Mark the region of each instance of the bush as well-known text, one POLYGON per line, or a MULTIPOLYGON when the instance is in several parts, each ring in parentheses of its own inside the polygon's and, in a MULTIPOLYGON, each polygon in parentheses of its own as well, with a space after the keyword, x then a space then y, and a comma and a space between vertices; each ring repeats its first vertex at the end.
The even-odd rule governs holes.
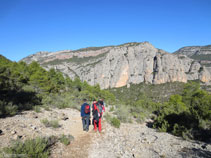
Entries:
POLYGON ((211 95, 207 92, 203 90, 201 90, 198 84, 194 83, 188 83, 186 86, 182 95, 174 95, 170 97, 169 101, 164 104, 157 112, 157 118, 155 119, 153 127, 159 129, 160 131, 169 132, 177 136, 181 136, 186 139, 195 139, 205 141, 210 137, 211 137, 211 95))
POLYGON ((87 90, 83 90, 85 91, 81 91, 79 97, 79 99, 83 100, 81 99, 85 98, 87 98, 85 99, 90 100, 97 99, 97 98, 94 94, 87 90))
POLYGON ((56 107, 60 109, 68 108, 69 106, 68 102, 69 100, 68 96, 63 94, 64 95, 56 94, 49 94, 51 95, 44 96, 42 102, 45 106, 56 107))
POLYGON ((120 120, 118 118, 114 117, 113 117, 107 113, 106 113, 104 117, 105 117, 108 122, 109 123, 113 126, 117 128, 121 127, 120 126, 120 120))
POLYGON ((127 122, 131 122, 130 113, 130 108, 128 106, 124 105, 121 105, 117 107, 115 114, 116 114, 118 119, 122 122, 126 123, 127 122))
POLYGON ((6 105, 5 106, 5 115, 13 116, 14 115, 18 112, 18 106, 17 105, 13 105, 11 102, 6 105))
POLYGON ((73 142, 74 138, 72 135, 65 135, 63 134, 59 139, 61 143, 62 143, 67 146, 68 145, 71 143, 72 140, 73 142))
POLYGON ((48 106, 43 106, 43 108, 47 111, 51 111, 50 107, 48 106))
POLYGON ((46 119, 41 120, 41 122, 47 127, 59 128, 60 126, 58 122, 58 120, 53 120, 49 121, 46 119))
POLYGON ((115 110, 114 107, 115 106, 112 106, 109 111, 112 112, 115 110))
POLYGON ((111 125, 117 128, 121 127, 120 126, 120 120, 118 118, 114 117, 111 119, 111 125))
POLYGON ((132 115, 138 123, 144 123, 142 122, 146 120, 144 119, 151 117, 152 113, 155 113, 153 112, 157 111, 158 107, 160 107, 160 103, 156 103, 152 101, 151 100, 151 99, 145 97, 142 99, 138 100, 132 104, 131 108, 130 106, 130 110, 132 114, 132 115))
POLYGON ((147 114, 143 112, 139 112, 141 113, 132 113, 133 117, 135 118, 137 123, 143 123, 144 122, 146 117, 147 117, 147 114))
POLYGON ((41 111, 41 110, 40 106, 34 106, 33 109, 35 112, 40 113, 41 111))
POLYGON ((39 138, 41 137, 34 139, 29 139, 24 142, 18 141, 14 143, 11 147, 4 148, 2 154, 3 156, 12 155, 16 157, 22 157, 39 158, 46 158, 48 157, 50 153, 49 149, 57 140, 57 138, 52 136, 53 137, 45 138, 39 138))
POLYGON ((52 94, 43 96, 42 103, 45 107, 56 107, 60 109, 69 108, 73 108, 79 110, 80 110, 80 106, 78 101, 79 99, 77 97, 76 98, 74 93, 66 93, 68 92, 61 94, 52 94))

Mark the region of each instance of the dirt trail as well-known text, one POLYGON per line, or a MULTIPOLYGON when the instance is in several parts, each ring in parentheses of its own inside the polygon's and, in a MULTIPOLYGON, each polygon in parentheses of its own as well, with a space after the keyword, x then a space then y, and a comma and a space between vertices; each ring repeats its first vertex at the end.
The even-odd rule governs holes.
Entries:
POLYGON ((12 140, 17 140, 18 136, 23 141, 29 138, 51 136, 53 135, 59 137, 63 134, 66 135, 71 135, 74 137, 74 141, 72 141, 70 145, 66 146, 58 141, 51 149, 51 153, 50 158, 81 158, 88 157, 88 154, 89 147, 92 142, 92 137, 96 134, 93 130, 93 126, 91 124, 89 132, 83 131, 82 125, 82 121, 80 116, 80 112, 78 110, 70 109, 52 109, 49 111, 42 109, 40 113, 37 113, 33 111, 26 111, 12 117, 0 118, 0 130, 4 131, 0 136, 0 148, 6 147, 10 144, 12 140), (60 127, 58 128, 46 127, 42 122, 43 119, 54 120, 58 120, 60 127), (84 153, 87 153, 85 156, 84 153))
MULTIPOLYGON (((75 117, 74 119, 75 121, 75 125, 74 125, 70 128, 71 134, 72 135, 74 136, 75 140, 68 146, 66 150, 62 156, 62 158, 86 158, 90 157, 90 150, 92 153, 92 149, 91 149, 94 143, 97 143, 94 141, 99 141, 99 140, 105 133, 105 122, 106 121, 102 120, 102 132, 100 133, 97 131, 96 133, 93 129, 93 125, 90 125, 89 130, 88 132, 82 130, 82 124, 81 117, 75 117)), ((89 119, 92 120, 92 119, 93 118, 89 119)))
POLYGON ((87 158, 88 156, 87 152, 88 153, 91 142, 91 137, 89 133, 85 133, 87 134, 84 134, 78 137, 73 143, 69 145, 67 151, 63 156, 65 158, 87 158))
POLYGON ((71 125, 69 128, 69 134, 70 134, 74 137, 74 141, 71 144, 64 148, 60 146, 59 148, 58 144, 54 147, 53 152, 55 153, 52 153, 51 158, 86 158, 90 155, 88 155, 90 149, 90 145, 92 144, 93 139, 92 139, 97 133, 93 131, 93 127, 91 124, 88 132, 84 131, 83 130, 82 125, 82 121, 80 116, 80 112, 76 112, 79 114, 71 117, 71 125), (63 148, 62 150, 61 152, 61 148, 63 148))
POLYGON ((87 156, 88 150, 91 142, 91 138, 90 133, 92 131, 92 127, 90 125, 90 129, 89 132, 83 131, 82 125, 82 121, 80 115, 80 113, 77 114, 79 115, 74 118, 75 124, 76 125, 71 126, 70 130, 71 134, 72 135, 73 135, 75 139, 68 147, 67 151, 64 156, 64 158, 86 158, 87 156))

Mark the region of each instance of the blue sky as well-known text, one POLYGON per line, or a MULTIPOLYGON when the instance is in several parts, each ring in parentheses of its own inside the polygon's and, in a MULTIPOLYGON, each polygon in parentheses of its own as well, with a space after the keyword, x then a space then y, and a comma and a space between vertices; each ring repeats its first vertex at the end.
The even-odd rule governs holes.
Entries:
POLYGON ((160 48, 172 53, 183 46, 202 45, 206 45, 211 44, 211 0, 0 0, 0 53, 11 60, 17 61, 31 54, 41 51, 75 50, 76 49, 92 46, 116 45, 129 42, 139 42, 148 41, 153 44, 156 48, 160 48))

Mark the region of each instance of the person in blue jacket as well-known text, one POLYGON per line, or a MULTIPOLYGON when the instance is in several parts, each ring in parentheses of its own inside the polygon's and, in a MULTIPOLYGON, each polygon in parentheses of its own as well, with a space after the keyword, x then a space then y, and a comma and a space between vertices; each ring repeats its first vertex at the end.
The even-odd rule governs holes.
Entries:
POLYGON ((81 106, 81 113, 83 128, 83 130, 88 132, 89 131, 90 119, 90 106, 87 102, 87 99, 83 99, 84 102, 81 106))

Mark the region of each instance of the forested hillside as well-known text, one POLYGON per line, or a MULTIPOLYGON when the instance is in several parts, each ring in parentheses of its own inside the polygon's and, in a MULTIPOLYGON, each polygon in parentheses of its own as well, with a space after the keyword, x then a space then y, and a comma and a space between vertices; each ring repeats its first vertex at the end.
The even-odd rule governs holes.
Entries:
POLYGON ((105 98, 108 102, 110 101, 114 101, 115 99, 114 95, 105 90, 100 90, 100 86, 89 86, 86 82, 82 82, 78 79, 72 80, 68 77, 63 75, 63 74, 52 69, 48 71, 44 70, 38 63, 34 62, 28 65, 23 62, 12 62, 0 55, 0 117, 2 117, 14 115, 18 112, 35 108, 42 106, 46 108, 51 107, 56 107, 60 108, 71 107, 79 109, 82 99, 85 98, 89 99, 90 101, 94 99, 98 99, 101 97, 105 98))

